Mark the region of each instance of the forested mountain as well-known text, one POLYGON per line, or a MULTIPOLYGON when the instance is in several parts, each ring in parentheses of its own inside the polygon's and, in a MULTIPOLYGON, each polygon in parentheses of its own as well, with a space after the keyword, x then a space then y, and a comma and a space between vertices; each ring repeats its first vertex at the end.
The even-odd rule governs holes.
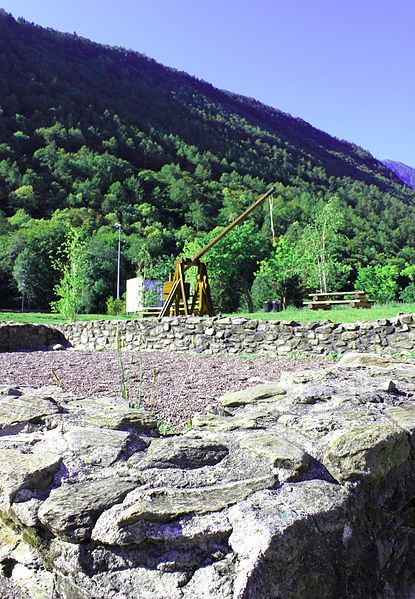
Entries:
POLYGON ((397 161, 387 160, 382 160, 383 164, 389 168, 393 172, 407 185, 413 189, 415 189, 415 169, 407 165, 397 161))
MULTIPOLYGON (((116 222, 122 225, 122 279, 144 269, 149 277, 162 277, 177 254, 204 240, 216 226, 227 224, 273 184, 276 188, 273 206, 274 244, 286 240, 286 250, 299 245, 304 229, 313 225, 324 207, 335 198, 337 212, 341 214, 332 261, 346 265, 342 275, 333 275, 333 285, 352 285, 360 267, 391 258, 403 269, 407 260, 414 260, 414 193, 384 165, 358 146, 337 139, 296 118, 251 99, 217 89, 210 84, 161 65, 137 52, 103 46, 71 34, 64 34, 16 19, 2 10, 0 20, 0 305, 11 306, 23 294, 32 306, 48 307, 61 271, 51 256, 62 246, 71 227, 82 241, 85 277, 83 309, 103 310, 106 298, 115 293, 117 235, 116 222)), ((223 308, 234 309, 249 298, 257 263, 274 257, 268 206, 259 210, 220 252, 229 258, 217 272, 216 284, 223 308), (242 256, 240 271, 229 272, 233 245, 242 256), (244 234, 256 243, 240 244, 244 234), (251 250, 245 257, 241 247, 251 250)), ((314 285, 297 270, 290 278, 296 297, 314 285)))

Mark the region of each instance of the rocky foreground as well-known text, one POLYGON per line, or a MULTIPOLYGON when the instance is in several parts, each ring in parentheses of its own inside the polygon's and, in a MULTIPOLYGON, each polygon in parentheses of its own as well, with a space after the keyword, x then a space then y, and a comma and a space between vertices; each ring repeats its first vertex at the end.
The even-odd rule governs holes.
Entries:
POLYGON ((193 429, 180 436, 160 437, 153 415, 113 399, 79 399, 72 393, 55 387, 32 389, 3 386, 0 396, 0 557, 5 588, 21 589, 28 597, 62 599, 299 599, 346 598, 406 599, 415 595, 415 479, 413 442, 415 430, 415 364, 364 354, 347 354, 336 367, 301 373, 287 371, 279 380, 221 396, 219 409, 193 417, 193 429))

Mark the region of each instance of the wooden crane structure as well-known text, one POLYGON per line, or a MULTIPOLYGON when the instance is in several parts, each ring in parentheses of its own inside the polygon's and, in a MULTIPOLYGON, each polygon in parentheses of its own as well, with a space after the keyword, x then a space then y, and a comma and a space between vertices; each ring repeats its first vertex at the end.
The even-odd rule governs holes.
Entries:
POLYGON ((232 230, 237 225, 241 222, 266 199, 274 192, 274 188, 271 188, 253 204, 231 223, 216 237, 212 240, 204 247, 192 258, 180 259, 175 261, 175 271, 171 281, 165 282, 163 290, 163 299, 165 299, 164 305, 159 314, 160 317, 168 316, 189 315, 206 315, 213 316, 215 312, 211 296, 206 263, 200 260, 209 250, 232 230), (195 287, 193 296, 190 295, 190 284, 185 281, 185 273, 192 267, 197 267, 197 274, 195 287))

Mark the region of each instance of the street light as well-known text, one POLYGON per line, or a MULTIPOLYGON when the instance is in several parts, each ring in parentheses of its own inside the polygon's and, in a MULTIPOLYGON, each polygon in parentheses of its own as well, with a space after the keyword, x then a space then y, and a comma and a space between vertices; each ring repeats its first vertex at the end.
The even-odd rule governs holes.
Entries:
POLYGON ((122 226, 120 223, 116 223, 115 226, 118 230, 118 242, 117 263, 117 300, 121 299, 120 298, 120 266, 121 244, 121 234, 122 226))

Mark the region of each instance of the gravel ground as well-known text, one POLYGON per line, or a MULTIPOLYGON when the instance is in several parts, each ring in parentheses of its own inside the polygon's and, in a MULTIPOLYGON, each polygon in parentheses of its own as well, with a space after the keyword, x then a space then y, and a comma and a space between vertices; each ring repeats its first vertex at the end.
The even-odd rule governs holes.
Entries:
POLYGON ((184 424, 194 413, 203 411, 225 392, 238 390, 268 381, 277 380, 283 371, 324 367, 324 362, 316 360, 296 360, 273 357, 246 357, 216 356, 203 357, 186 353, 158 352, 122 352, 121 356, 115 351, 90 351, 69 349, 62 351, 5 352, 0 354, 0 384, 39 387, 59 384, 79 397, 121 396, 120 372, 124 373, 125 386, 128 390, 130 401, 154 412, 160 420, 165 420, 177 426, 184 424))

